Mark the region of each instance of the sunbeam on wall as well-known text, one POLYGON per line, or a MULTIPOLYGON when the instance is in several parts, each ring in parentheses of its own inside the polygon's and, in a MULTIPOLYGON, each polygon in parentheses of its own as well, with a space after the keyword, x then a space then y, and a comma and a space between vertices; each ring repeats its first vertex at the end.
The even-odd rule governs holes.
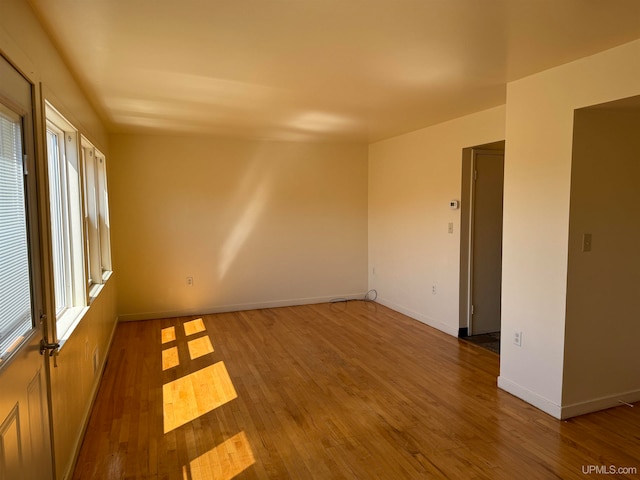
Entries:
MULTIPOLYGON (((163 401, 163 430, 165 435, 202 417, 237 398, 237 393, 225 365, 224 361, 217 361, 164 384, 162 389, 163 401)), ((246 432, 242 431, 197 456, 191 457, 189 463, 182 466, 182 475, 184 480, 230 480, 254 464, 255 460, 246 432)), ((161 330, 162 356, 162 370, 166 371, 179 366, 181 357, 189 363, 214 353, 214 348, 201 317, 179 325, 165 328, 161 330)))
POLYGON ((223 279, 256 225, 265 207, 269 197, 271 186, 271 179, 269 174, 259 170, 260 164, 256 155, 252 165, 247 171, 238 189, 236 200, 243 203, 242 210, 221 247, 218 267, 219 279, 223 279))

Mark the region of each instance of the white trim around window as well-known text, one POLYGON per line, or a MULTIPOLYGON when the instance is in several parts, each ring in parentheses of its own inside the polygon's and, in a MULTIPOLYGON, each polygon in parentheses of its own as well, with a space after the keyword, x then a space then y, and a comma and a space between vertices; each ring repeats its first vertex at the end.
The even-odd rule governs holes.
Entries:
POLYGON ((106 157, 48 102, 45 102, 47 159, 51 233, 51 250, 56 320, 56 336, 59 341, 67 338, 81 319, 84 312, 99 292, 102 284, 108 279, 111 273, 110 227, 108 202, 106 157))

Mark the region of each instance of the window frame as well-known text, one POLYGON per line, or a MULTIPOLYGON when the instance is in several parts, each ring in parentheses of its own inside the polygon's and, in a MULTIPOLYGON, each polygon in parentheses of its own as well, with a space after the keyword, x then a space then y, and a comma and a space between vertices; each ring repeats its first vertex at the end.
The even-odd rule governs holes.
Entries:
POLYGON ((100 286, 108 279, 112 272, 111 257, 109 212, 108 201, 106 156, 99 150, 85 137, 81 135, 81 152, 83 169, 84 220, 85 267, 87 274, 86 283, 90 302, 96 296, 100 286))
POLYGON ((106 157, 69 122, 49 101, 44 99, 44 143, 46 158, 46 193, 49 204, 47 209, 50 239, 50 267, 53 284, 49 291, 53 294, 53 308, 55 317, 51 323, 53 336, 62 344, 69 337, 111 274, 111 254, 106 161, 106 157), (58 308, 58 299, 63 297, 56 292, 63 292, 69 304, 64 308, 58 308), (55 210, 55 204, 62 204, 61 213, 55 210))
POLYGON ((37 158, 35 137, 36 133, 33 103, 33 87, 13 66, 0 54, 0 75, 8 80, 8 84, 0 87, 0 106, 7 114, 11 122, 15 118, 20 130, 22 178, 23 186, 21 199, 24 203, 24 218, 27 241, 28 269, 28 287, 30 302, 30 328, 26 321, 23 329, 19 329, 20 333, 13 332, 8 345, 7 338, 2 343, 3 349, 0 353, 0 371, 4 371, 28 345, 33 345, 33 338, 44 333, 41 329, 45 321, 45 306, 43 292, 43 272, 41 268, 44 256, 40 242, 41 236, 39 182, 39 164, 37 158))
POLYGON ((81 165, 78 153, 78 130, 49 103, 45 101, 45 140, 47 167, 47 189, 49 197, 49 229, 51 237, 51 262, 53 268, 60 260, 64 265, 65 275, 56 277, 56 269, 52 268, 54 296, 55 330, 57 339, 68 335, 79 318, 87 304, 87 292, 83 282, 85 281, 82 209, 81 165), (51 204, 58 199, 52 199, 52 186, 59 185, 60 200, 64 211, 62 229, 57 230, 51 204), (67 305, 63 308, 58 308, 57 301, 61 281, 67 305), (57 156, 50 151, 49 133, 57 135, 57 156), (52 163, 57 160, 58 171, 52 171, 52 163), (57 184, 52 184, 55 173, 60 176, 57 184), (62 243, 62 249, 56 249, 56 243, 62 243), (60 236, 56 242, 55 236, 60 236))
POLYGON ((49 188, 50 220, 52 230, 51 237, 54 289, 54 305, 56 318, 62 316, 73 304, 73 288, 67 288, 67 284, 73 286, 71 269, 70 220, 69 197, 67 189, 66 158, 64 145, 65 133, 56 125, 47 119, 46 124, 47 148, 47 157, 49 188), (50 143, 51 138, 55 139, 55 147, 50 143), (63 301, 62 305, 57 304, 59 299, 63 301), (55 149, 55 158, 51 153, 55 149))
MULTIPOLYGON (((27 255, 20 262, 20 275, 26 276, 26 293, 20 298, 20 302, 26 301, 28 305, 27 310, 17 315, 15 321, 5 323, 4 337, 0 337, 0 366, 4 365, 25 342, 35 330, 34 319, 33 274, 32 244, 30 240, 31 226, 29 210, 29 194, 30 184, 27 173, 28 167, 25 159, 26 151, 25 138, 26 140, 25 120, 21 114, 2 102, 0 106, 0 113, 4 119, 13 124, 13 129, 17 129, 9 139, 14 142, 13 151, 15 162, 9 162, 6 169, 18 168, 18 175, 12 178, 8 177, 3 180, 11 180, 15 182, 12 186, 16 187, 18 196, 9 198, 9 200, 17 200, 22 206, 19 221, 24 223, 19 231, 12 230, 12 238, 20 237, 19 242, 24 249, 19 253, 27 255)), ((13 308, 21 306, 17 301, 13 308)), ((11 283, 16 283, 14 277, 11 283)))
POLYGON ((106 156, 96 149, 96 158, 99 164, 97 170, 97 178, 99 199, 98 204, 99 222, 101 270, 102 283, 108 279, 112 271, 110 232, 110 217, 108 188, 106 160, 106 156))

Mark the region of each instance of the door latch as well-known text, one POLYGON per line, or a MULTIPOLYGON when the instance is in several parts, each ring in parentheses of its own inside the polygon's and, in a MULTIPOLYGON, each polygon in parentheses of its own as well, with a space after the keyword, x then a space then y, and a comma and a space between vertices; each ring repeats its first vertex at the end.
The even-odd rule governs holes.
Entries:
POLYGON ((49 357, 53 357, 54 364, 54 368, 58 367, 57 366, 57 361, 58 349, 60 348, 60 344, 56 342, 57 343, 46 343, 43 338, 40 343, 40 354, 43 355, 48 351, 49 353, 49 357))
POLYGON ((44 355, 45 351, 49 351, 49 356, 55 356, 53 355, 57 353, 57 351, 60 347, 60 343, 46 343, 43 338, 40 343, 40 355, 44 355))

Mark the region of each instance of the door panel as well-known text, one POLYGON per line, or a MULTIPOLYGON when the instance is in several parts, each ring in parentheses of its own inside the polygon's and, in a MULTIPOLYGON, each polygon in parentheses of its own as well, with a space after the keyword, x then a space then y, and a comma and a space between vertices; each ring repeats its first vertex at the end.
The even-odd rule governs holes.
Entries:
POLYGON ((0 383, 2 390, 0 406, 0 480, 36 480, 52 478, 52 469, 48 425, 46 385, 42 358, 38 351, 40 344, 36 341, 24 348, 24 353, 13 359, 9 365, 0 372, 0 383), (33 373, 33 366, 36 362, 40 367, 33 373))
POLYGON ((15 404, 3 422, 0 428, 0 475, 4 478, 19 478, 23 467, 21 450, 22 444, 20 437, 19 412, 19 404, 15 404))
POLYGON ((45 358, 40 353, 40 344, 46 324, 40 319, 42 291, 42 285, 39 279, 40 263, 35 168, 32 96, 32 85, 4 59, 0 57, 0 112, 2 129, 0 133, 0 199, 0 299, 2 310, 0 321, 0 402, 0 480, 50 480, 53 476, 45 363, 45 358))
POLYGON ((474 335, 500 331, 501 317, 502 245, 504 153, 495 151, 474 151, 473 161, 476 174, 473 189, 472 209, 471 292, 472 309, 471 334, 474 335))

